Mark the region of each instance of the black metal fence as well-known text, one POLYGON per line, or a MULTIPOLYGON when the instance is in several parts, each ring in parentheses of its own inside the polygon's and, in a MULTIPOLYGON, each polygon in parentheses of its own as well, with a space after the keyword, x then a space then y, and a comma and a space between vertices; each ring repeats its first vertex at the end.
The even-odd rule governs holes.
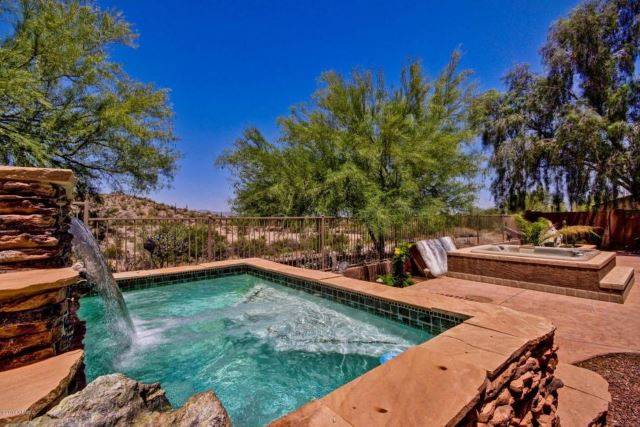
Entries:
MULTIPOLYGON (((377 259, 381 256, 366 226, 354 219, 333 217, 230 217, 203 216, 191 218, 85 218, 113 271, 126 271, 174 266, 237 258, 260 257, 291 265, 322 270, 335 269, 338 265, 350 266, 377 259)), ((469 216, 465 215, 430 221, 415 218, 409 219, 400 226, 391 229, 384 234, 384 249, 382 257, 390 257, 394 247, 400 243, 447 235, 452 236, 459 247, 505 241, 505 225, 509 217, 503 216, 469 216)))

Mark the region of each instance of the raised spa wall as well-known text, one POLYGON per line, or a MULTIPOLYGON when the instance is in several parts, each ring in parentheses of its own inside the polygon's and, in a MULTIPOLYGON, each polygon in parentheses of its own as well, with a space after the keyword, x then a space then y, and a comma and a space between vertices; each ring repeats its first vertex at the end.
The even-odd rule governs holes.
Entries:
POLYGON ((447 275, 451 277, 525 289, 618 303, 623 303, 634 283, 633 268, 616 266, 616 253, 602 251, 592 258, 584 261, 541 258, 494 253, 480 253, 474 251, 475 247, 456 249, 448 254, 448 270, 447 275), (631 276, 612 285, 607 284, 608 279, 620 275, 619 272, 631 276))
POLYGON ((80 279, 77 272, 70 268, 71 237, 68 231, 70 206, 76 179, 70 170, 23 168, 0 166, 0 388, 1 392, 0 425, 9 420, 16 421, 28 419, 49 408, 67 394, 83 386, 84 378, 82 343, 84 335, 84 323, 77 318, 78 299, 75 288, 80 279), (25 381, 30 386, 24 391, 25 381))

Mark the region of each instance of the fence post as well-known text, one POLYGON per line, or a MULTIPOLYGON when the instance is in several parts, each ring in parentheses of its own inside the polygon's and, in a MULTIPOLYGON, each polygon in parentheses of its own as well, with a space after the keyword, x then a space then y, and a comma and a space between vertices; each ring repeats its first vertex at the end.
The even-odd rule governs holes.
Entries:
POLYGON ((320 219, 320 236, 319 240, 320 244, 321 266, 321 270, 325 270, 326 265, 325 254, 325 219, 323 214, 320 219))
POLYGON ((211 218, 207 216, 207 257, 208 261, 212 261, 212 235, 211 222, 211 218))
POLYGON ((506 240, 506 220, 505 215, 501 215, 501 228, 502 238, 502 242, 505 242, 506 240))
POLYGON ((88 228, 89 225, 89 210, 90 204, 89 200, 85 198, 84 202, 83 203, 83 221, 88 228))

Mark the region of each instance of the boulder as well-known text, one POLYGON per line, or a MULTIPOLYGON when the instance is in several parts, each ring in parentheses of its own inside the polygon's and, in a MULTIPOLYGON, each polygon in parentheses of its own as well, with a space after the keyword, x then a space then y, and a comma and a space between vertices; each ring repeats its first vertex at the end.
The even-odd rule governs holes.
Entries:
POLYGON ((158 426, 163 425, 182 426, 201 425, 226 427, 231 425, 230 419, 223 406, 214 393, 210 391, 192 396, 184 406, 173 412, 164 391, 158 383, 146 384, 135 381, 121 374, 111 374, 97 378, 83 390, 67 397, 41 417, 33 419, 27 425, 44 427, 76 425, 119 426, 158 426))
POLYGON ((489 424, 493 426, 498 426, 505 427, 509 425, 512 418, 513 418, 514 414, 513 408, 509 405, 503 405, 496 408, 492 417, 489 424))
POLYGON ((138 426, 201 426, 224 427, 230 427, 231 423, 230 419, 225 409, 220 401, 212 391, 208 391, 194 395, 180 408, 174 411, 162 412, 152 412, 141 416, 135 420, 134 424, 138 426))

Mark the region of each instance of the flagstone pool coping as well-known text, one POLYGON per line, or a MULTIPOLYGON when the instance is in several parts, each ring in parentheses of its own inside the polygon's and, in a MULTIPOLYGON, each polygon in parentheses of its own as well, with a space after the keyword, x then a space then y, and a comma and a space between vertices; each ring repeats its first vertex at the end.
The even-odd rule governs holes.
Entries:
MULTIPOLYGON (((478 403, 491 377, 521 355, 525 349, 552 337, 555 331, 555 325, 543 318, 494 305, 387 286, 344 277, 336 273, 311 270, 284 265, 258 258, 249 258, 194 265, 114 274, 117 281, 156 277, 235 266, 247 266, 282 275, 316 282, 328 287, 355 292, 432 311, 464 316, 466 320, 423 343, 411 348, 392 360, 368 372, 319 399, 313 401, 272 423, 279 426, 324 423, 351 425, 456 425, 478 403)), ((28 295, 73 284, 78 281, 78 273, 71 269, 55 269, 60 271, 38 270, 0 275, 0 302, 23 294, 28 295)), ((16 410, 30 411, 29 405, 39 402, 53 390, 49 387, 33 387, 23 383, 30 391, 16 410)), ((51 377, 63 380, 69 377, 68 364, 49 362, 54 367, 51 377)), ((11 371, 0 372, 0 381, 16 382, 29 375, 19 375, 11 371)), ((593 390, 581 390, 577 386, 571 390, 592 397, 593 390)), ((0 403, 12 398, 0 389, 0 403)), ((605 382, 599 386, 601 396, 608 395, 605 382)), ((43 365, 33 364, 19 369, 30 370, 43 365)))
POLYGON ((272 425, 303 425, 329 421, 333 424, 341 421, 347 425, 456 425, 478 403, 488 383, 488 376, 493 376, 520 355, 529 346, 549 338, 555 331, 554 325, 542 318, 496 306, 437 295, 429 295, 344 277, 336 273, 310 270, 288 266, 257 258, 234 260, 190 266, 116 274, 117 281, 184 273, 215 268, 244 265, 291 277, 316 281, 326 286, 356 292, 437 312, 453 313, 467 317, 461 324, 445 331, 431 339, 406 351, 394 359, 368 372, 319 399, 311 402, 278 420, 272 425))

